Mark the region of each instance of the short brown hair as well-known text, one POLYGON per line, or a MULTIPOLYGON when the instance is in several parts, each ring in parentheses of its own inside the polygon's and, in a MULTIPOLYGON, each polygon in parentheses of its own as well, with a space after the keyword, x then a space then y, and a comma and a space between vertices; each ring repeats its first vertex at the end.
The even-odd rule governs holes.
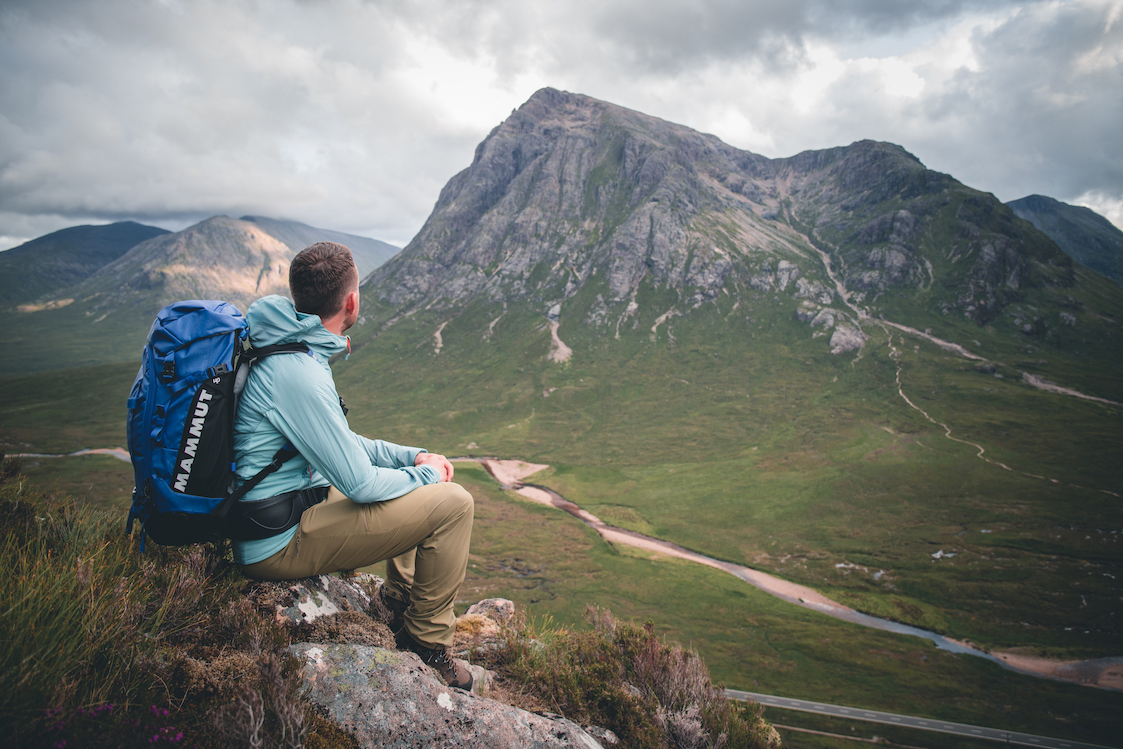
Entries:
POLYGON ((330 317, 340 311, 348 294, 358 285, 358 273, 350 249, 344 245, 332 242, 318 242, 307 247, 295 256, 289 267, 289 287, 296 309, 302 313, 318 315, 322 318, 330 317))

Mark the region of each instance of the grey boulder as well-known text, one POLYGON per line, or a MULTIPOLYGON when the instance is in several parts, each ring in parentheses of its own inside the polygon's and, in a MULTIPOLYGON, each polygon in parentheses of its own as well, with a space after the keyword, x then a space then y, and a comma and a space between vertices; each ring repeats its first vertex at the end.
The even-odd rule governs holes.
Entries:
MULTIPOLYGON (((310 701, 322 707, 330 717, 356 738, 360 746, 393 749, 412 747, 455 747, 459 749, 484 749, 578 747, 585 749, 601 749, 601 743, 572 721, 558 717, 545 717, 445 686, 415 654, 361 645, 299 643, 287 649, 303 663, 303 677, 310 701)), ((487 678, 483 670, 473 666, 474 676, 479 682, 487 678)))

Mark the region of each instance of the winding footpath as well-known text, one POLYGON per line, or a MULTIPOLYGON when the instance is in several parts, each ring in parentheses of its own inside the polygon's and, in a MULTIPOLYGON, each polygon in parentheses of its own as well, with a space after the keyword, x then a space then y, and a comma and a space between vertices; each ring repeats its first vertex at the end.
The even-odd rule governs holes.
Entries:
POLYGON ((925 638, 942 650, 985 658, 1016 672, 1039 677, 1116 690, 1123 690, 1123 656, 1082 661, 1061 661, 1001 652, 987 652, 969 643, 949 638, 926 630, 864 614, 832 600, 812 589, 751 568, 712 558, 673 543, 607 524, 594 515, 547 487, 526 483, 522 480, 550 466, 515 460, 456 458, 480 463, 499 483, 504 490, 512 491, 531 501, 561 510, 579 519, 612 544, 621 544, 705 565, 731 574, 761 590, 789 603, 813 610, 838 619, 884 631, 925 638))
MULTIPOLYGON (((880 318, 873 318, 868 311, 851 301, 851 293, 840 278, 835 275, 829 254, 815 246, 826 273, 833 283, 840 300, 857 316, 859 327, 863 322, 875 324, 887 335, 891 358, 896 362, 896 380, 898 393, 907 405, 921 414, 931 423, 943 429, 947 439, 977 449, 976 457, 988 463, 1028 477, 1060 484, 1059 480, 1014 469, 1004 463, 988 458, 982 445, 952 436, 952 430, 950 426, 932 417, 905 394, 901 378, 902 369, 901 352, 894 344, 894 337, 891 328, 905 334, 923 339, 952 354, 971 361, 990 363, 988 359, 972 352, 961 345, 905 325, 880 318)), ((1117 407, 1123 407, 1122 403, 1086 394, 1070 388, 1066 388, 1021 370, 1022 383, 1043 391, 1117 407)), ((1123 495, 1107 489, 1097 489, 1069 483, 1069 488, 1086 489, 1118 497, 1123 495)))

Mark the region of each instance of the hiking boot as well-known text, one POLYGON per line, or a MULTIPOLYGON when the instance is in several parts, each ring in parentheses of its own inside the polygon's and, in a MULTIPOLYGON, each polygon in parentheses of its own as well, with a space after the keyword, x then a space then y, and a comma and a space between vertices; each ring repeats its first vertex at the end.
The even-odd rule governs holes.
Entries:
POLYGON ((404 622, 404 614, 409 604, 387 594, 385 584, 379 590, 376 600, 377 604, 375 608, 379 612, 379 617, 390 629, 392 633, 396 635, 403 630, 404 622))
POLYGON ((473 678, 467 667, 463 662, 448 655, 446 648, 439 646, 432 648, 419 643, 403 629, 395 638, 399 648, 411 651, 418 655, 425 664, 433 668, 444 683, 451 687, 470 691, 473 685, 473 678))

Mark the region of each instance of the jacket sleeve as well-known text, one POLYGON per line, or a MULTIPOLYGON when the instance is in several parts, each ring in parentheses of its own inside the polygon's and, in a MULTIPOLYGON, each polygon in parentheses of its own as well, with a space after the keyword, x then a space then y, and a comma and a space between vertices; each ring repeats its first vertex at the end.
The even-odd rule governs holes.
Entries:
POLYGON ((372 440, 361 435, 356 435, 361 441, 372 464, 376 466, 392 468, 399 468, 413 466, 417 455, 427 451, 422 448, 404 446, 382 440, 372 440))
POLYGON ((285 357, 288 361, 280 362, 273 383, 274 408, 266 415, 271 424, 290 441, 309 464, 343 494, 358 503, 376 502, 396 498, 427 484, 437 483, 437 472, 428 466, 413 467, 412 460, 420 450, 367 439, 351 431, 339 405, 339 400, 329 373, 313 360, 302 357, 285 357))

